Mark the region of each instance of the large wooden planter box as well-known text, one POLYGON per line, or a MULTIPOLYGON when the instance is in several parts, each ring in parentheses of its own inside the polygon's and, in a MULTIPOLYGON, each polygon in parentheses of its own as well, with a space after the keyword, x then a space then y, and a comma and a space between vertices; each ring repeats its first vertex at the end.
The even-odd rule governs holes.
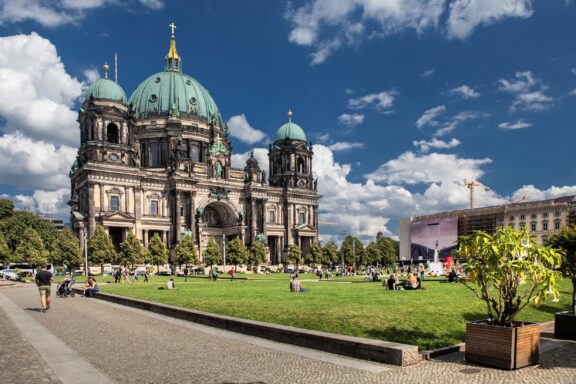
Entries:
POLYGON ((555 338, 572 340, 576 340, 576 316, 571 312, 561 312, 555 314, 555 325, 554 332, 555 338))
POLYGON ((466 361, 490 366, 498 368, 512 370, 539 363, 539 356, 540 334, 541 328, 539 323, 528 323, 516 322, 514 327, 509 327, 489 325, 486 321, 481 322, 471 322, 467 323, 465 354, 466 361))

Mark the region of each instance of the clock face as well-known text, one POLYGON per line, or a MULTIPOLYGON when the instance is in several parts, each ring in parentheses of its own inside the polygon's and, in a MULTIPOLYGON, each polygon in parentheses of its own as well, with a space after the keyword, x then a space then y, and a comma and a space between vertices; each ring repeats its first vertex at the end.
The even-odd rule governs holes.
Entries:
POLYGON ((115 162, 119 160, 119 158, 118 154, 114 153, 110 153, 108 157, 110 161, 111 161, 115 162))

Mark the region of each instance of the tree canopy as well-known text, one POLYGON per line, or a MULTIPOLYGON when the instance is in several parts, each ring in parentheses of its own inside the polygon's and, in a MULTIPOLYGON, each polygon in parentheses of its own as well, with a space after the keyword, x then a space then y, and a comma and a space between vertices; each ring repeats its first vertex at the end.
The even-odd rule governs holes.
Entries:
POLYGON ((175 252, 175 263, 178 265, 184 265, 187 267, 190 265, 199 264, 198 254, 196 248, 193 238, 190 236, 185 236, 180 242, 175 252))
POLYGON ((302 264, 302 252, 300 248, 295 244, 291 244, 288 250, 287 260, 288 262, 296 265, 296 268, 298 268, 299 264, 302 264))
POLYGON ((146 258, 146 263, 154 264, 159 268, 160 265, 165 265, 168 261, 168 250, 166 246, 160 237, 158 233, 155 233, 148 243, 148 252, 145 254, 146 258))
POLYGON ((0 221, 8 218, 13 215, 14 211, 14 202, 8 199, 0 199, 0 221))
POLYGON ((46 263, 48 262, 49 253, 44 246, 42 239, 38 233, 33 228, 29 227, 21 235, 21 239, 10 261, 14 262, 35 264, 36 265, 46 263))
POLYGON ((108 235, 102 226, 97 226, 94 235, 88 239, 88 259, 91 264, 100 264, 103 271, 103 264, 110 263, 117 258, 117 254, 115 250, 112 242, 108 235))
POLYGON ((41 238, 45 249, 50 249, 57 235, 57 232, 53 225, 48 221, 30 212, 24 211, 14 211, 13 214, 0 221, 1 229, 5 236, 6 243, 11 251, 14 252, 23 238, 23 234, 27 228, 33 228, 41 238))
POLYGON ((244 243, 239 237, 235 237, 235 238, 229 241, 226 245, 226 260, 228 264, 234 265, 243 264, 247 263, 249 256, 249 251, 244 243))
POLYGON ((331 241, 327 243, 326 243, 322 249, 322 250, 324 257, 324 262, 328 264, 333 264, 331 265, 339 264, 341 260, 338 253, 338 249, 336 243, 332 241, 331 241))
POLYGON ((126 239, 120 244, 121 251, 118 256, 119 258, 119 263, 125 266, 139 264, 143 263, 147 258, 147 250, 136 237, 133 232, 129 232, 126 239))
POLYGON ((366 259, 365 251, 363 243, 357 237, 348 235, 345 239, 342 244, 340 250, 340 259, 343 259, 345 264, 351 265, 355 265, 359 266, 365 263, 366 259))
POLYGON ((10 251, 6 242, 4 236, 2 232, 0 232, 0 264, 4 264, 9 261, 8 260, 10 255, 10 251))
POLYGON ((82 249, 80 246, 79 241, 72 232, 69 227, 65 227, 63 231, 58 234, 54 242, 52 249, 52 260, 59 265, 65 265, 69 267, 77 267, 81 265, 83 261, 82 249))
POLYGON ((382 255, 379 262, 384 265, 393 265, 398 259, 398 253, 396 249, 396 242, 392 239, 386 237, 382 237, 377 240, 377 245, 380 250, 382 255))
POLYGON ((572 281, 573 288, 572 297, 572 310, 576 315, 576 227, 567 227, 565 226, 559 231, 552 234, 545 244, 549 246, 560 249, 562 252, 562 261, 559 270, 562 275, 572 281))
POLYGON ((267 254, 266 247, 260 241, 256 241, 252 243, 252 244, 249 251, 248 262, 249 264, 253 265, 257 265, 265 261, 266 259, 267 254))
POLYGON ((220 249, 218 245, 213 237, 209 237, 209 238, 206 250, 204 250, 203 255, 204 265, 209 266, 219 264, 221 260, 221 254, 220 249))
POLYGON ((318 265, 321 264, 329 264, 329 262, 326 262, 324 256, 323 251, 321 246, 318 242, 314 242, 316 243, 313 243, 308 252, 306 255, 305 259, 306 263, 312 264, 313 263, 318 265))

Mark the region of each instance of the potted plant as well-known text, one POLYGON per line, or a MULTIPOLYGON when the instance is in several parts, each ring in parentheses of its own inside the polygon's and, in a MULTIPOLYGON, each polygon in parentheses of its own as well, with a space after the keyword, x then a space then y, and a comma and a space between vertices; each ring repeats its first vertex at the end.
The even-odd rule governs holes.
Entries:
POLYGON ((552 247, 557 248, 563 251, 562 260, 559 270, 563 277, 570 279, 572 283, 572 306, 570 311, 561 312, 555 314, 555 329, 554 333, 556 338, 576 340, 576 227, 563 227, 560 231, 553 234, 548 240, 546 244, 552 247))
POLYGON ((481 321, 467 323, 465 356, 467 361, 505 369, 515 369, 534 364, 539 361, 540 324, 516 321, 515 316, 530 302, 537 305, 548 295, 553 295, 555 300, 557 293, 555 280, 558 275, 556 268, 560 265, 561 253, 551 248, 536 245, 536 239, 525 227, 518 231, 511 227, 498 227, 494 234, 479 231, 461 238, 458 251, 460 256, 467 258, 466 272, 469 279, 464 284, 476 294, 478 298, 485 302, 488 319, 481 321))

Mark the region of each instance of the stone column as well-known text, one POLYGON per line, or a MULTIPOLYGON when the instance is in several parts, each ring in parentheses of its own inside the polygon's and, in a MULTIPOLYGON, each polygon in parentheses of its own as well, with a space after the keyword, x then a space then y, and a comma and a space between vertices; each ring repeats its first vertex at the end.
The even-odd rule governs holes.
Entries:
POLYGON ((96 225, 94 203, 94 184, 90 183, 88 185, 88 231, 89 237, 92 237, 95 231, 96 225))
POLYGON ((134 187, 134 203, 135 225, 135 232, 137 237, 141 240, 143 240, 140 238, 142 232, 141 228, 142 218, 142 210, 141 206, 142 188, 140 187, 134 187))
POLYGON ((257 218, 256 205, 256 201, 252 196, 250 203, 250 218, 251 216, 250 223, 250 241, 251 243, 255 241, 257 233, 257 218))
POLYGON ((147 246, 149 242, 149 230, 145 229, 143 231, 143 240, 144 246, 147 246))
POLYGON ((194 192, 190 192, 190 216, 191 214, 190 220, 191 226, 190 230, 192 231, 192 238, 194 241, 197 237, 196 230, 196 203, 195 205, 196 192, 192 191, 194 192))
POLYGON ((266 242, 267 244, 267 218, 268 210, 267 212, 268 203, 268 199, 263 199, 262 202, 262 217, 263 231, 266 242))
POLYGON ((162 240, 165 245, 167 245, 167 231, 162 231, 162 240))
POLYGON ((181 195, 180 191, 176 190, 174 191, 175 195, 175 211, 174 215, 175 221, 175 239, 177 243, 179 243, 181 239, 181 195))
POLYGON ((285 249, 288 249, 289 245, 291 245, 293 242, 292 230, 294 221, 293 217, 294 213, 294 207, 292 204, 288 204, 287 211, 287 217, 288 219, 286 223, 285 222, 286 234, 285 245, 285 249))
POLYGON ((105 211, 105 198, 104 187, 103 183, 100 183, 98 184, 99 188, 99 193, 100 207, 100 211, 103 212, 105 211))
POLYGON ((162 212, 161 216, 163 217, 167 217, 168 215, 168 198, 167 193, 163 192, 162 195, 162 212))

